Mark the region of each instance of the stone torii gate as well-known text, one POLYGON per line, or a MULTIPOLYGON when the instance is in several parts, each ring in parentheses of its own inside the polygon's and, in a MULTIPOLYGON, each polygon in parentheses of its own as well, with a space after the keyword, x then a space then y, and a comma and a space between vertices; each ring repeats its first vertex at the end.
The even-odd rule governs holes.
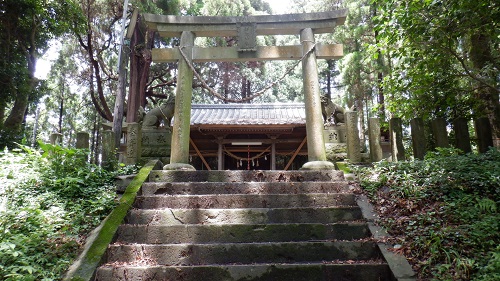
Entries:
POLYGON ((297 60, 302 59, 304 96, 306 112, 306 125, 308 156, 308 162, 301 168, 306 169, 334 169, 333 163, 326 161, 325 145, 323 137, 323 125, 317 64, 317 59, 337 59, 343 56, 343 46, 339 44, 317 44, 313 35, 323 33, 331 33, 336 26, 344 24, 347 13, 346 9, 327 12, 298 14, 250 16, 238 17, 184 16, 179 16, 144 14, 143 18, 147 29, 156 32, 162 37, 180 37, 180 44, 179 48, 152 49, 152 61, 157 62, 179 62, 175 105, 175 117, 172 130, 171 155, 170 164, 166 165, 163 169, 195 169, 189 164, 190 124, 193 74, 192 62, 224 61, 228 62, 247 61, 280 60, 297 60), (256 46, 256 36, 269 35, 296 35, 300 35, 301 45, 283 46, 256 46), (195 37, 221 37, 224 36, 238 36, 237 46, 203 48, 194 45, 195 37))

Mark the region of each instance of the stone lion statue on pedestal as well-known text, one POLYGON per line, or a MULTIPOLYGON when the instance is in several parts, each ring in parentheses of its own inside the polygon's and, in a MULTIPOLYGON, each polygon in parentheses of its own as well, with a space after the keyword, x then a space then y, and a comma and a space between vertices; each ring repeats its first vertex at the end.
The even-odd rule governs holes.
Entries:
POLYGON ((320 95, 322 111, 323 119, 325 125, 329 124, 333 122, 333 124, 337 125, 341 123, 345 123, 344 112, 345 114, 345 109, 337 104, 333 103, 329 95, 325 94, 320 95))
POLYGON ((145 111, 143 107, 139 107, 139 123, 141 123, 143 128, 157 128, 163 123, 165 127, 171 127, 171 121, 174 115, 175 103, 175 96, 171 95, 166 102, 154 108, 147 112, 145 111))

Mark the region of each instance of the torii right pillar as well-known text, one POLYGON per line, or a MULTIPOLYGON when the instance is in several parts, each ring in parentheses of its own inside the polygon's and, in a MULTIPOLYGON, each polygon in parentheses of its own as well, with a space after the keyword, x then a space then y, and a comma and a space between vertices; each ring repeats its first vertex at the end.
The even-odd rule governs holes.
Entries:
MULTIPOLYGON (((326 169, 330 170, 335 168, 334 164, 326 160, 326 153, 323 135, 323 123, 321 107, 318 72, 316 56, 313 50, 302 60, 303 76, 303 82, 304 96, 306 115, 306 130, 307 136, 308 162, 303 165, 301 169, 308 170, 322 170, 326 169)), ((300 34, 300 38, 303 48, 303 54, 309 51, 315 44, 314 34, 311 28, 304 28, 300 34)))

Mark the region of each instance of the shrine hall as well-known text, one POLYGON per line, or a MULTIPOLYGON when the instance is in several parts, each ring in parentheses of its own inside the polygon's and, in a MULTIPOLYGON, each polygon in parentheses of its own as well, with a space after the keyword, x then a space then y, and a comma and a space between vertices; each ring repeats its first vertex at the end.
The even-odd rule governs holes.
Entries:
POLYGON ((237 104, 193 104, 191 110, 190 133, 190 148, 189 152, 191 164, 198 170, 277 170, 288 170, 300 168, 303 163, 307 161, 306 126, 305 104, 301 103, 285 103, 243 104, 237 104))

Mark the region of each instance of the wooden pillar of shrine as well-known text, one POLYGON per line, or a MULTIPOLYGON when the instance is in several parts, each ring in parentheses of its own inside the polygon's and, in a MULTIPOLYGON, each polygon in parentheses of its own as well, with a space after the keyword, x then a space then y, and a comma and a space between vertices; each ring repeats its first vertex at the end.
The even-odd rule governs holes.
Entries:
POLYGON ((218 170, 223 170, 224 168, 224 160, 223 143, 223 139, 222 137, 218 137, 218 170))
POLYGON ((276 137, 272 137, 271 149, 270 164, 270 170, 276 170, 276 137))

